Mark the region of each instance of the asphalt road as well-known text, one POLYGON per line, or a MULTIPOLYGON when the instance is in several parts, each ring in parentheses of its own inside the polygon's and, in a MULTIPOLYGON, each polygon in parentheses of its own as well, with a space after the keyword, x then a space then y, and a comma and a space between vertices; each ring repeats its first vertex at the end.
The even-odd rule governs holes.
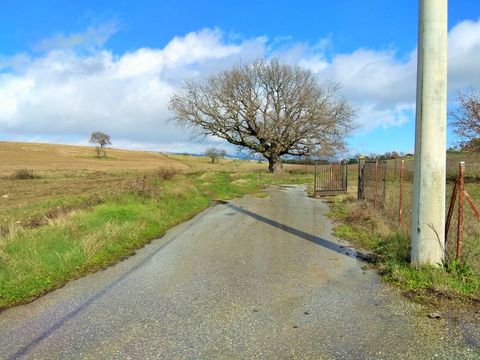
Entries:
POLYGON ((446 319, 434 320, 428 318, 426 309, 405 299, 395 290, 383 284, 373 271, 363 269, 364 263, 355 256, 355 251, 331 236, 331 226, 324 215, 328 208, 320 201, 307 198, 302 187, 286 187, 270 191, 270 198, 247 197, 225 204, 214 206, 190 221, 177 227, 141 250, 134 256, 106 270, 72 282, 30 304, 11 309, 0 314, 0 359, 202 359, 225 358, 254 359, 308 358, 315 359, 427 359, 480 358, 479 348, 459 332, 447 330, 446 319))

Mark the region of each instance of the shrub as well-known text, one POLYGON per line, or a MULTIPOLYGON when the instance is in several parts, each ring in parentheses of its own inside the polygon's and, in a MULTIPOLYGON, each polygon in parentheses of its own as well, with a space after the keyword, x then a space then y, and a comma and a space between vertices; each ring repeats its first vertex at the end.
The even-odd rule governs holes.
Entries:
POLYGON ((150 183, 148 177, 145 175, 137 175, 136 177, 131 180, 127 182, 127 189, 128 191, 137 195, 147 197, 151 197, 155 192, 155 187, 154 185, 150 183))
POLYGON ((19 180, 32 179, 39 178, 39 176, 37 175, 31 170, 24 168, 22 169, 20 169, 16 170, 12 176, 12 179, 19 180))
POLYGON ((178 174, 180 173, 180 170, 177 169, 172 167, 166 167, 164 168, 160 168, 155 172, 155 176, 160 179, 165 180, 169 180, 173 178, 178 174))

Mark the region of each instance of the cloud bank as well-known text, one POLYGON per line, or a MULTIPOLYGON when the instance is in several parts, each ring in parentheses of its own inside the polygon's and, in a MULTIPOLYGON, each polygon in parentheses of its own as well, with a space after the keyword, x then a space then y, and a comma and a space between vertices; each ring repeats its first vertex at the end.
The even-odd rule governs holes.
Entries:
MULTIPOLYGON (((83 33, 66 35, 58 34, 39 43, 37 50, 43 51, 38 55, 22 54, 7 58, 0 56, 0 136, 12 139, 41 139, 85 143, 91 131, 101 130, 111 134, 115 145, 128 148, 139 148, 167 151, 199 151, 215 139, 208 139, 202 145, 191 141, 191 134, 169 122, 168 99, 184 78, 199 78, 239 63, 267 57, 277 57, 284 61, 307 67, 316 73, 320 81, 340 82, 345 96, 358 110, 359 131, 367 132, 380 127, 400 126, 409 120, 414 109, 416 73, 416 49, 402 59, 394 50, 378 50, 361 48, 349 53, 333 54, 329 38, 319 40, 318 44, 292 43, 290 38, 268 40, 265 36, 247 39, 230 38, 217 29, 205 29, 175 37, 163 48, 140 48, 131 52, 116 54, 104 48, 104 44, 118 29, 114 23, 89 28, 83 33)), ((480 21, 462 21, 449 32, 449 90, 452 94, 466 86, 480 86, 480 21)))

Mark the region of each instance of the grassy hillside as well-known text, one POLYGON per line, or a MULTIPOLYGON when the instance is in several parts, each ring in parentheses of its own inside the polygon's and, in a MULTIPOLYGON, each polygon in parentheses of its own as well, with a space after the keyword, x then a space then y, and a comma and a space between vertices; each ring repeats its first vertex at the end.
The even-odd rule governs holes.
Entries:
POLYGON ((63 174, 83 172, 92 172, 101 171, 108 172, 142 170, 154 169, 163 166, 172 166, 181 169, 187 168, 187 166, 164 155, 158 153, 148 152, 108 149, 106 158, 97 158, 96 153, 93 147, 31 143, 6 142, 0 142, 0 176, 7 176, 12 174, 17 170, 21 168, 28 168, 40 175, 49 174, 53 172, 59 172, 63 174))
POLYGON ((0 142, 0 212, 3 216, 0 220, 0 234, 5 233, 12 223, 28 227, 40 222, 45 222, 45 217, 53 217, 70 209, 90 207, 100 202, 102 197, 125 191, 140 173, 152 174, 161 169, 170 169, 177 172, 218 171, 242 171, 265 168, 265 166, 247 161, 223 160, 219 163, 213 164, 206 158, 189 156, 171 155, 149 152, 108 149, 106 158, 98 158, 93 147, 28 143, 0 142), (22 169, 31 171, 32 179, 15 179, 16 172, 22 169))

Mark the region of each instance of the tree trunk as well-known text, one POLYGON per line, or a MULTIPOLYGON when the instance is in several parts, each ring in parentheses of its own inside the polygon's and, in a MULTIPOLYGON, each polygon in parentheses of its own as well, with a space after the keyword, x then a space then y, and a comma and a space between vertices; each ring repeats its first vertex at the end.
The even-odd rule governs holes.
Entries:
POLYGON ((272 173, 279 173, 282 171, 282 167, 281 160, 279 157, 270 157, 272 158, 268 158, 269 166, 269 172, 272 173))

